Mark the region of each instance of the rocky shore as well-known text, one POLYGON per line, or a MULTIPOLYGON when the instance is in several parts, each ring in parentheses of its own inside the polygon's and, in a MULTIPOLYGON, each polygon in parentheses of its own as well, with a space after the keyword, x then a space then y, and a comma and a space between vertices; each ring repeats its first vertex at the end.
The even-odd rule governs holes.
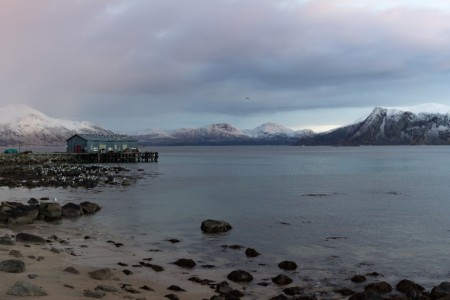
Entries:
POLYGON ((24 187, 28 188, 45 187, 52 187, 93 188, 99 186, 121 185, 126 186, 130 185, 141 177, 139 174, 132 174, 130 169, 117 165, 92 165, 72 164, 49 162, 39 165, 24 165, 4 166, 0 168, 0 186, 13 187, 24 187))
MULTIPOLYGON (((442 282, 428 290, 419 283, 406 279, 395 282, 386 282, 382 274, 375 272, 348 276, 348 284, 337 286, 331 283, 322 286, 318 286, 301 278, 301 263, 288 260, 277 262, 264 260, 264 253, 260 253, 255 249, 238 245, 225 245, 221 247, 239 252, 244 259, 255 260, 260 266, 271 265, 278 271, 268 276, 257 269, 244 269, 236 260, 235 269, 230 271, 192 257, 170 257, 171 263, 162 262, 163 248, 154 247, 143 253, 137 251, 124 241, 106 240, 100 237, 87 236, 80 232, 70 235, 65 232, 59 232, 57 226, 51 226, 39 219, 30 227, 20 225, 0 228, 0 270, 3 274, 0 295, 0 299, 16 299, 28 296, 45 299, 69 299, 92 298, 117 299, 200 299, 220 300, 241 299, 294 299, 298 300, 321 299, 348 299, 352 300, 367 299, 423 300, 450 299, 450 282, 442 282)), ((222 234, 234 228, 226 222, 217 220, 207 220, 202 222, 199 229, 206 235, 222 234)), ((182 248, 183 241, 173 238, 161 242, 182 248)))

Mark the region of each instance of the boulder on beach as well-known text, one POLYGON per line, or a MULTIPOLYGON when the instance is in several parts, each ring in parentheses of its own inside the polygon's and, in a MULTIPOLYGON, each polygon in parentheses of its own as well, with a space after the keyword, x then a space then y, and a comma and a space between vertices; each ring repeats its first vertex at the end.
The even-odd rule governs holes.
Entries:
POLYGON ((293 280, 289 277, 285 275, 281 274, 277 276, 272 278, 272 282, 276 284, 281 286, 282 285, 287 285, 291 283, 292 283, 293 280))
POLYGON ((11 236, 7 235, 4 235, 6 236, 0 237, 0 245, 15 245, 15 241, 13 240, 11 236))
POLYGON ((46 296, 47 294, 41 287, 34 285, 30 283, 21 281, 17 281, 8 291, 7 293, 8 295, 19 296, 23 297, 26 296, 46 296))
POLYGON ((8 259, 10 260, 5 260, 0 262, 0 271, 10 273, 20 273, 25 272, 25 264, 22 260, 16 259, 8 259))
POLYGON ((46 242, 47 241, 43 238, 39 236, 33 234, 27 233, 18 233, 16 236, 16 242, 33 243, 41 244, 45 244, 46 242))
POLYGON ((196 264, 192 259, 178 259, 178 260, 174 262, 174 264, 180 267, 185 268, 193 268, 197 265, 196 264))
POLYGON ((227 277, 230 281, 237 282, 249 282, 253 280, 253 276, 249 273, 245 271, 241 270, 235 270, 228 274, 227 277))
POLYGON ((203 221, 201 225, 201 230, 206 233, 217 233, 226 232, 232 229, 232 227, 228 222, 219 220, 213 220, 210 219, 203 221))
POLYGON ((113 276, 113 275, 112 271, 108 268, 102 268, 104 269, 99 269, 88 273, 91 278, 98 280, 107 280, 112 278, 113 276))

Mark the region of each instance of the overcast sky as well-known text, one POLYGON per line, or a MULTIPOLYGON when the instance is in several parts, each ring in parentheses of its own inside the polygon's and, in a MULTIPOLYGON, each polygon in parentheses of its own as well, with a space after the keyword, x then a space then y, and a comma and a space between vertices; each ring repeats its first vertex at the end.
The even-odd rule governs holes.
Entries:
POLYGON ((52 117, 91 121, 107 128, 124 132, 149 128, 163 128, 198 127, 212 123, 227 122, 239 128, 253 128, 265 122, 277 122, 294 129, 308 128, 318 130, 351 123, 369 113, 374 106, 410 106, 425 103, 450 104, 450 1, 375 0, 84 0, 0 0, 0 105, 16 103, 27 104, 52 117))

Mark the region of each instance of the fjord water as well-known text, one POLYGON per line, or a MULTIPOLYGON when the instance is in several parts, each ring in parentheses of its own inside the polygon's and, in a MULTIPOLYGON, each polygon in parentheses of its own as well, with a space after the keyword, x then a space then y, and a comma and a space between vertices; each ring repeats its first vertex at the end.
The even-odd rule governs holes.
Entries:
POLYGON ((144 167, 143 177, 134 186, 99 188, 93 190, 75 189, 2 190, 2 194, 13 201, 42 196, 58 197, 62 204, 87 200, 99 203, 103 208, 97 215, 64 222, 58 226, 68 229, 75 228, 91 236, 102 236, 120 241, 143 251, 159 247, 167 255, 188 257, 226 269, 239 268, 261 272, 260 278, 275 276, 281 271, 276 268, 277 263, 286 259, 295 261, 299 264, 298 277, 316 284, 344 284, 351 275, 377 272, 384 275, 383 280, 412 279, 428 287, 448 278, 450 262, 449 250, 450 230, 450 147, 407 146, 395 147, 333 147, 236 146, 232 147, 161 147, 150 150, 160 153, 160 162, 126 165, 134 171, 144 167), (227 220, 234 229, 217 237, 201 234, 200 223, 207 218, 227 220), (262 254, 259 258, 248 260, 241 250, 222 249, 223 245, 237 244, 254 248, 262 254), (182 242, 174 245, 164 240, 177 237, 182 242))

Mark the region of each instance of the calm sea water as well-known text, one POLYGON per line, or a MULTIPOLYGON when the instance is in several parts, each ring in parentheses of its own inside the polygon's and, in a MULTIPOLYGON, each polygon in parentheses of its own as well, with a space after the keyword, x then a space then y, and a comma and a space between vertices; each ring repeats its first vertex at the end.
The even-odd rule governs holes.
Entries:
POLYGON ((384 274, 384 280, 413 279, 427 286, 435 285, 448 278, 450 274, 450 147, 265 147, 241 147, 161 147, 153 149, 160 152, 160 162, 130 165, 133 170, 145 168, 144 177, 133 187, 100 188, 93 190, 67 189, 2 189, 3 199, 18 200, 44 196, 57 197, 61 203, 89 200, 99 203, 104 208, 97 215, 64 222, 57 226, 80 229, 87 234, 118 240, 143 251, 154 248, 163 249, 168 261, 179 255, 228 268, 258 269, 262 278, 267 275, 277 275, 276 263, 286 259, 297 261, 299 268, 297 277, 319 284, 343 284, 351 275, 375 272, 384 274), (201 234, 200 223, 207 218, 228 220, 234 228, 228 233, 214 237, 201 234), (240 250, 222 249, 223 244, 237 244, 257 249, 263 255, 250 261, 240 250), (164 241, 170 238, 181 239, 181 243, 173 245, 164 241))

